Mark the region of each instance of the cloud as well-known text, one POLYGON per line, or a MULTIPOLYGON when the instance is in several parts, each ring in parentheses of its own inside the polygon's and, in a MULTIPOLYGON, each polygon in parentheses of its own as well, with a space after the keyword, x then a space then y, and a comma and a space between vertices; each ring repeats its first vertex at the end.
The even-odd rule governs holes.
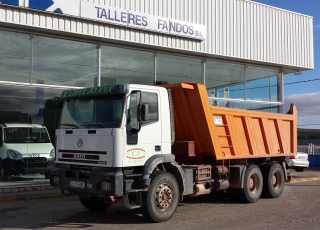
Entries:
POLYGON ((320 93, 309 93, 305 94, 298 94, 290 95, 285 97, 284 110, 285 111, 288 109, 291 103, 295 104, 297 108, 298 112, 298 127, 301 128, 311 128, 320 129, 320 93), (317 125, 308 125, 310 124, 319 124, 317 125))

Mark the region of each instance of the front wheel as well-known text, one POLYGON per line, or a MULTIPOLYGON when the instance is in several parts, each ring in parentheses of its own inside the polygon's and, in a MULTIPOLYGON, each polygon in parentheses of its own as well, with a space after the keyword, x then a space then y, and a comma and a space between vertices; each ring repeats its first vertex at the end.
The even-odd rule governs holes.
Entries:
POLYGON ((151 180, 150 185, 148 192, 142 192, 142 213, 145 218, 153 222, 163 222, 169 220, 174 214, 177 208, 179 200, 179 188, 178 183, 174 176, 170 173, 163 171, 155 171, 150 175, 151 180))
POLYGON ((85 197, 79 196, 79 199, 82 205, 88 209, 94 211, 102 211, 106 210, 110 205, 111 207, 111 203, 105 203, 103 199, 100 199, 96 197, 85 197))

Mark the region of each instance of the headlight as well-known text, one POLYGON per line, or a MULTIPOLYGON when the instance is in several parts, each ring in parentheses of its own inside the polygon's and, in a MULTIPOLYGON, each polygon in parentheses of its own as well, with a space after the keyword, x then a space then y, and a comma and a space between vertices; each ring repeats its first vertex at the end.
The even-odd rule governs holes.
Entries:
POLYGON ((18 157, 15 151, 8 149, 7 152, 7 157, 11 159, 18 159, 18 157))
POLYGON ((50 157, 53 158, 55 157, 55 149, 52 149, 50 153, 50 157))

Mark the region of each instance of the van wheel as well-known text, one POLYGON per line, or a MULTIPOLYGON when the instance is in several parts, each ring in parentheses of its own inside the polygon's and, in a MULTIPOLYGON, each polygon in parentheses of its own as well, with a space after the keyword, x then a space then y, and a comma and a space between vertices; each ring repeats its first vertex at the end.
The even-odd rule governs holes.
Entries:
POLYGON ((50 179, 50 173, 48 172, 46 173, 44 173, 45 179, 50 179))
POLYGON ((269 162, 271 163, 266 164, 264 168, 263 169, 263 179, 264 183, 263 188, 263 194, 265 197, 272 198, 277 198, 282 194, 284 187, 284 173, 282 168, 279 163, 269 162))
POLYGON ((111 203, 105 203, 103 199, 99 199, 96 197, 87 197, 79 196, 79 199, 82 205, 88 209, 94 211, 103 211, 107 209, 107 208, 111 206, 111 203))
POLYGON ((7 181, 8 180, 8 176, 6 172, 5 171, 3 166, 0 166, 0 180, 3 181, 7 181))
POLYGON ((247 169, 244 176, 244 187, 243 189, 239 189, 237 193, 238 193, 239 197, 243 202, 248 203, 253 203, 257 201, 260 197, 262 193, 263 183, 263 179, 262 174, 260 168, 256 165, 250 165, 247 169))
POLYGON ((157 223, 166 221, 170 219, 175 213, 178 205, 179 199, 179 188, 178 183, 174 176, 171 173, 163 171, 154 171, 150 176, 151 180, 149 190, 142 193, 142 204, 141 208, 143 216, 147 219, 152 222, 156 222, 157 223))

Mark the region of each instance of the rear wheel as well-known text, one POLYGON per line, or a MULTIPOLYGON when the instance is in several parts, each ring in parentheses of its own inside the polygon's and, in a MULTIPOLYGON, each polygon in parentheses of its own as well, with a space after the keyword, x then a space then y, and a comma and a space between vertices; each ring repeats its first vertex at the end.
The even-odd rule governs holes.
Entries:
POLYGON ((284 188, 284 173, 282 168, 279 163, 269 162, 271 163, 266 164, 263 169, 263 178, 264 182, 263 189, 263 196, 271 198, 275 198, 279 197, 282 193, 284 188))
POLYGON ((0 166, 0 180, 3 181, 7 181, 9 176, 8 175, 3 166, 0 166))
POLYGON ((256 165, 250 165, 247 169, 244 176, 244 188, 242 189, 237 190, 237 193, 241 201, 248 203, 253 203, 257 201, 260 197, 262 192, 263 184, 263 179, 262 174, 260 168, 256 165))
POLYGON ((177 208, 179 200, 179 187, 177 181, 174 176, 170 173, 163 171, 155 171, 150 175, 151 180, 150 185, 148 192, 142 193, 142 213, 145 218, 153 222, 163 222, 169 220, 174 214, 177 208))
POLYGON ((95 197, 85 197, 79 196, 79 199, 82 205, 88 209, 94 211, 103 211, 107 209, 107 208, 111 206, 111 203, 105 203, 103 199, 99 199, 95 197))

